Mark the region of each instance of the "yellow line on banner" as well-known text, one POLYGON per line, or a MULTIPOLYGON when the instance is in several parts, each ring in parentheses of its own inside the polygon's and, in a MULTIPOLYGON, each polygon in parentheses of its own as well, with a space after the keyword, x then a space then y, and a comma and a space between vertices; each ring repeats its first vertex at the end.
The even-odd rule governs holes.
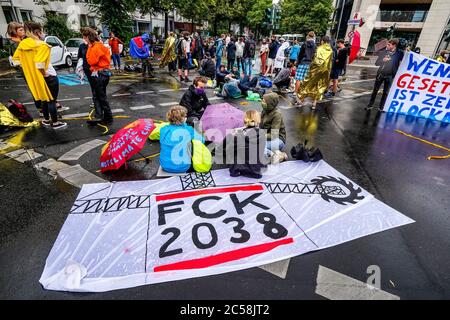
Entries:
MULTIPOLYGON (((395 130, 395 132, 399 133, 406 136, 410 138, 421 142, 432 146, 436 148, 442 149, 446 151, 450 152, 450 148, 445 147, 429 141, 423 139, 412 135, 407 133, 400 130, 395 130)), ((428 160, 437 159, 446 159, 450 158, 450 153, 449 155, 443 156, 428 156, 427 158, 428 160)))
POLYGON ((148 156, 140 158, 133 160, 135 162, 142 161, 148 159, 153 158, 161 154, 159 153, 158 153, 148 156))

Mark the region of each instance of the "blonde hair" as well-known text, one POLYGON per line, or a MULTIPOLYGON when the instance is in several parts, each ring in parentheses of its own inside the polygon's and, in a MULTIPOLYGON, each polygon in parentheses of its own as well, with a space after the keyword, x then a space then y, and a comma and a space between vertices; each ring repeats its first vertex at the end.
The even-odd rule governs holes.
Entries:
POLYGON ((244 119, 244 123, 246 127, 255 127, 259 126, 260 122, 261 122, 261 118, 260 114, 257 110, 251 109, 252 110, 247 110, 245 113, 244 119))
POLYGON ((309 33, 308 31, 307 38, 309 39, 313 39, 315 36, 315 32, 314 31, 310 31, 309 33))
POLYGON ((20 23, 16 22, 12 21, 14 22, 10 22, 7 27, 7 33, 9 37, 18 37, 17 30, 25 27, 20 23))
POLYGON ((174 124, 179 125, 183 123, 185 119, 187 114, 187 110, 185 107, 181 106, 173 106, 168 111, 166 116, 168 121, 172 124, 174 124))

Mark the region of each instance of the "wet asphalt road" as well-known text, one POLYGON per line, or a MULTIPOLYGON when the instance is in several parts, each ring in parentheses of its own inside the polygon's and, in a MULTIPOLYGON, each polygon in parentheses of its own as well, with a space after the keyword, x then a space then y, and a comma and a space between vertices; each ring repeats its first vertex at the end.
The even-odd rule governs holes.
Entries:
MULTIPOLYGON (((299 141, 306 139, 321 149, 327 162, 381 200, 417 222, 412 224, 355 240, 335 247, 292 258, 285 280, 257 268, 213 276, 145 286, 103 293, 82 294, 44 290, 38 282, 49 252, 80 189, 33 167, 37 163, 50 158, 56 159, 77 146, 95 139, 108 140, 102 128, 85 126, 85 120, 68 120, 69 128, 55 132, 41 128, 13 131, 0 134, 0 139, 38 152, 43 156, 23 164, 0 154, 0 299, 324 299, 315 293, 317 269, 321 265, 363 282, 369 277, 366 271, 369 265, 378 265, 381 270, 381 289, 405 299, 450 299, 450 293, 450 196, 450 160, 426 160, 428 155, 445 155, 443 151, 393 132, 399 129, 446 147, 450 147, 450 128, 441 123, 364 111, 373 83, 375 68, 352 68, 348 72, 347 79, 342 86, 343 90, 334 100, 322 103, 315 113, 308 107, 301 110, 291 106, 288 99, 281 99, 281 109, 286 124, 288 149, 299 141)), ((127 123, 142 117, 163 118, 171 102, 178 102, 187 85, 160 71, 157 80, 142 80, 138 77, 121 75, 113 77, 108 89, 112 109, 124 109, 116 114, 131 117, 116 120, 108 135, 113 133, 127 123), (134 111, 130 107, 150 105, 155 107, 134 111)), ((114 173, 105 175, 98 172, 100 146, 84 154, 79 160, 66 162, 71 165, 79 164, 88 171, 106 180, 138 180, 155 178, 158 162, 157 156, 148 165, 144 162, 134 162, 114 173)), ((88 113, 90 91, 87 85, 61 86, 59 99, 64 106, 71 108, 63 114, 88 113)), ((3 103, 11 97, 23 102, 31 102, 31 97, 22 79, 10 78, 0 80, 0 99, 3 103)), ((261 109, 258 103, 240 104, 241 100, 234 100, 233 104, 242 109, 254 108, 261 109)), ((158 143, 152 142, 142 152, 145 156, 159 151, 158 143)), ((213 97, 212 89, 207 89, 208 96, 213 97)), ((27 108, 36 115, 32 105, 27 108)))

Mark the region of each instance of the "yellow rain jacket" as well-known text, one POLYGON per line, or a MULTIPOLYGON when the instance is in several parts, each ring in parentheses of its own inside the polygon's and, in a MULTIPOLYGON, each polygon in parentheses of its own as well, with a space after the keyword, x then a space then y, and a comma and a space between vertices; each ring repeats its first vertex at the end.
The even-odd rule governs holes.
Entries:
POLYGON ((175 47, 175 38, 173 37, 168 37, 165 42, 164 48, 162 53, 161 58, 159 65, 160 69, 166 66, 171 62, 176 60, 175 47))
POLYGON ((27 38, 21 41, 13 56, 13 62, 18 63, 22 66, 26 81, 31 92, 35 100, 42 101, 52 101, 53 98, 44 78, 43 74, 37 69, 47 70, 50 60, 51 47, 43 41, 37 40, 31 38, 27 38))
POLYGON ((316 100, 322 99, 322 96, 327 89, 329 85, 330 79, 330 74, 332 66, 332 59, 333 53, 332 49, 329 44, 321 44, 317 49, 315 55, 311 64, 307 75, 301 87, 300 98, 310 97, 316 100))

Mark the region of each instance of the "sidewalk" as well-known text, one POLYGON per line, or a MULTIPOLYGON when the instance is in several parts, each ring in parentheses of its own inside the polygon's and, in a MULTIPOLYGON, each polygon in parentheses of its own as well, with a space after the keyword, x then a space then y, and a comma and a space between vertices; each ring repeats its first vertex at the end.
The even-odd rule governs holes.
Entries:
POLYGON ((2 58, 4 59, 0 59, 0 77, 6 76, 9 75, 16 73, 16 70, 10 66, 8 59, 9 58, 2 58))

